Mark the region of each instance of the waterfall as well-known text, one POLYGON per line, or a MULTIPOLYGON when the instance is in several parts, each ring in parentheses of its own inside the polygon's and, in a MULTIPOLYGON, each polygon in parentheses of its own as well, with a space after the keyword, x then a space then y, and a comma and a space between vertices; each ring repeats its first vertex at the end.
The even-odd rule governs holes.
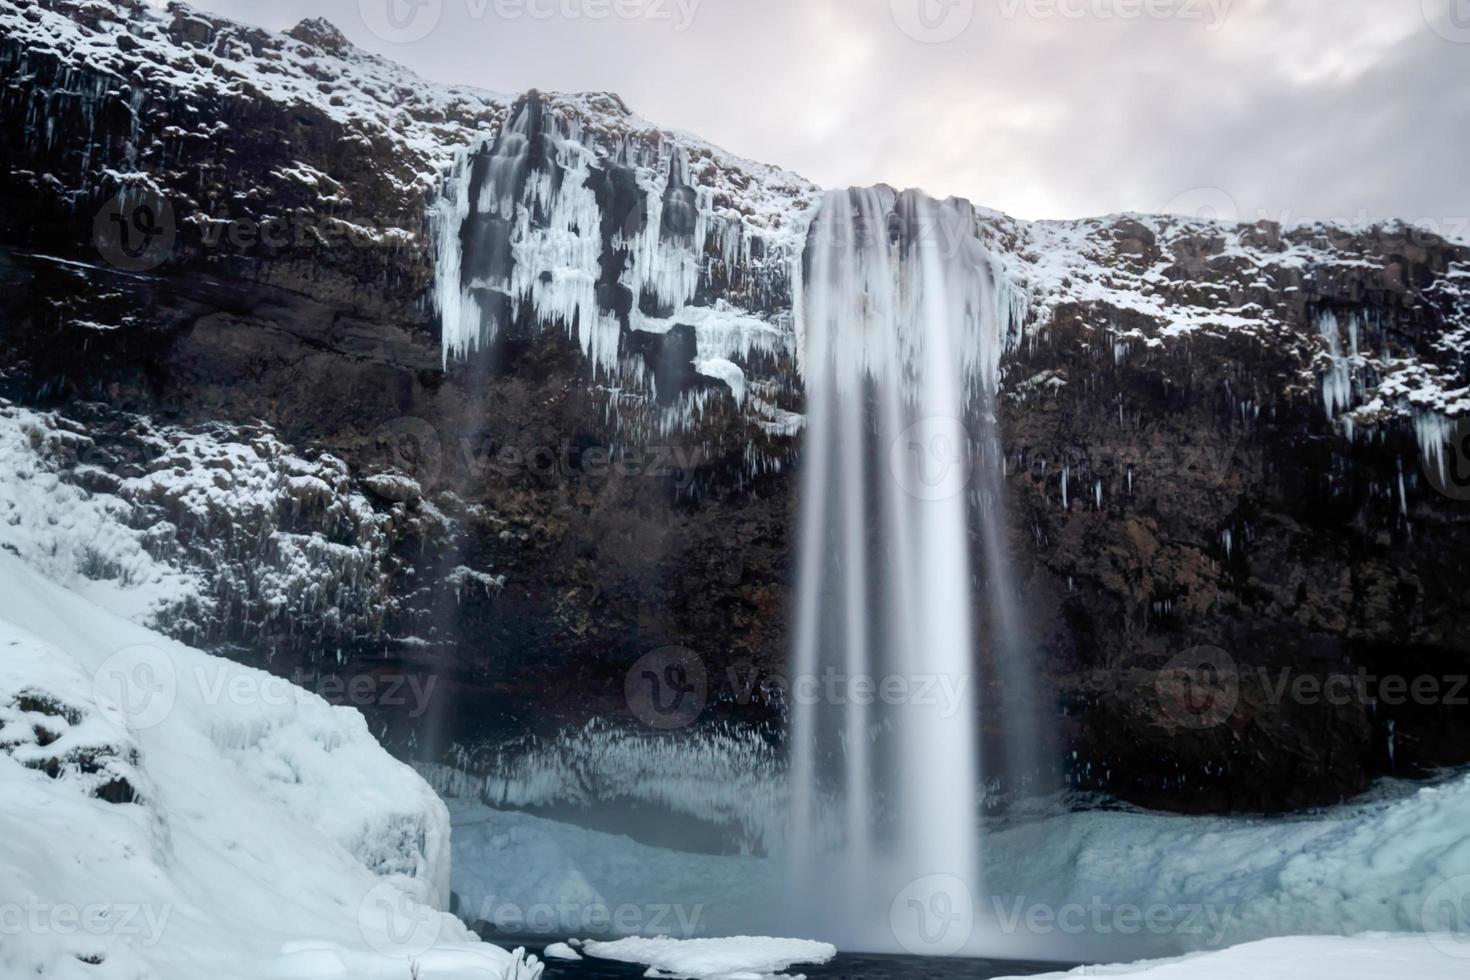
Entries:
MULTIPOLYGON (((969 504, 976 505, 991 612, 989 625, 1007 692, 1031 697, 1002 528, 1003 459, 993 411, 1001 356, 1024 309, 985 250, 971 205, 881 188, 829 192, 810 231, 796 304, 808 409, 803 465, 793 661, 791 731, 790 918, 805 931, 856 949, 921 948, 928 937, 907 937, 899 897, 918 882, 943 882, 949 909, 982 893, 978 825, 981 779, 969 504)), ((1022 724, 1021 747, 998 767, 1027 773, 1035 762, 1033 730, 1022 724)))

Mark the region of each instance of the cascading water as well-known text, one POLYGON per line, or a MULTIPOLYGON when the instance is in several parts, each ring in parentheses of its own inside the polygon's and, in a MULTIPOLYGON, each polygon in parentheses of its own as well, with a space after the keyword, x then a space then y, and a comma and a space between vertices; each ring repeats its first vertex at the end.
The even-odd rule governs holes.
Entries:
MULTIPOLYGON (((917 192, 881 188, 830 192, 810 232, 796 303, 808 402, 797 591, 791 742, 790 918, 808 931, 851 948, 924 947, 923 922, 907 936, 901 896, 939 882, 950 908, 980 893, 978 812, 981 790, 968 502, 980 509, 995 648, 1006 688, 1025 688, 1024 652, 1000 527, 1001 459, 993 409, 1001 353, 1025 314, 980 241, 974 209, 963 201, 936 202, 917 192), (976 470, 995 471, 974 485, 976 470)), ((1029 745, 1002 764, 1007 770, 1031 766, 1035 754, 1029 745)), ((1011 739, 1034 744, 1034 731, 1018 718, 1011 739)))

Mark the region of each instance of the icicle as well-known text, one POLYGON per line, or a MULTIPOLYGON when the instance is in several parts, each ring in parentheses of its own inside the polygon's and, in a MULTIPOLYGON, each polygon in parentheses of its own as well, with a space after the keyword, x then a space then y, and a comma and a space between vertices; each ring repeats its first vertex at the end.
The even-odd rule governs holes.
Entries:
MULTIPOLYGON (((1329 419, 1335 419, 1338 412, 1350 408, 1352 401, 1351 359, 1342 353, 1340 324, 1337 316, 1329 310, 1322 313, 1318 320, 1319 333, 1328 345, 1330 366, 1322 381, 1324 408, 1329 419)), ((1352 338, 1353 355, 1356 355, 1357 322, 1355 317, 1349 319, 1349 328, 1352 338)))

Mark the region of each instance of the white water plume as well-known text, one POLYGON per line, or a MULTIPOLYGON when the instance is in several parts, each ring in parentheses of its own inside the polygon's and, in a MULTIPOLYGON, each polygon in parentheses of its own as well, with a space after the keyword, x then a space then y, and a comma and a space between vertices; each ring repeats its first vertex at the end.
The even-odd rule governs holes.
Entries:
MULTIPOLYGON (((986 541, 984 555, 998 658, 1022 658, 999 514, 1002 483, 993 402, 1017 304, 980 240, 973 209, 963 201, 937 202, 917 193, 878 188, 831 192, 811 230, 797 305, 808 401, 793 667, 795 680, 817 696, 796 697, 791 730, 791 894, 803 929, 851 948, 913 947, 889 907, 915 880, 947 880, 962 902, 982 893, 977 824, 981 782, 968 501, 978 501, 986 541)), ((1001 766, 1008 769, 1034 764, 1034 745, 1001 766)), ((1024 685, 1007 666, 1001 677, 1009 691, 1024 685)), ((1021 741, 1034 742, 1031 726, 1017 724, 1021 741)))

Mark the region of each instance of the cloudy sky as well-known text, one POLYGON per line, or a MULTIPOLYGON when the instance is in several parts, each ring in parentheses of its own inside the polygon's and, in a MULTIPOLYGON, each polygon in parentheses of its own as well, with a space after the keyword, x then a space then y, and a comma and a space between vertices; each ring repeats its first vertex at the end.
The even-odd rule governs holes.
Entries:
POLYGON ((1359 220, 1401 216, 1464 237, 1470 208, 1470 0, 194 0, 237 19, 280 30, 306 16, 326 16, 363 48, 392 57, 429 78, 510 92, 527 89, 616 91, 636 111, 662 126, 689 130, 738 154, 785 166, 827 186, 882 182, 960 196, 1025 218, 1072 217, 1121 211, 1235 211, 1244 218, 1359 220))

